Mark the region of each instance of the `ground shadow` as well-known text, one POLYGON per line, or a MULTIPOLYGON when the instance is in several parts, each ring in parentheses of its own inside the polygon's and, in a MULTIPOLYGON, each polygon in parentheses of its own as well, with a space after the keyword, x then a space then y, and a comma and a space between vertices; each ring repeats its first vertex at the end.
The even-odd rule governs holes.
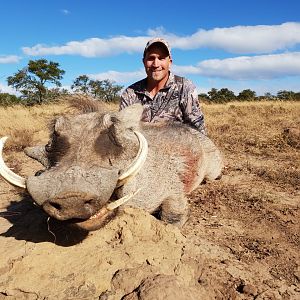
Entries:
POLYGON ((24 240, 36 243, 47 242, 51 242, 61 246, 68 247, 79 243, 87 237, 88 232, 73 225, 58 221, 49 217, 42 209, 35 205, 33 203, 29 197, 25 196, 21 201, 12 201, 5 211, 0 213, 0 218, 4 218, 9 221, 12 225, 8 230, 0 235, 6 237, 13 237, 18 240, 24 240))

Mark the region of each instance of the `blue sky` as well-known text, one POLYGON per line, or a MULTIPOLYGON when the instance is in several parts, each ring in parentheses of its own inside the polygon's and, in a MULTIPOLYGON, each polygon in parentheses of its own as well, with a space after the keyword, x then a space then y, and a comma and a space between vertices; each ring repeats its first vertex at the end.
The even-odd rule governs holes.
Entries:
POLYGON ((0 1, 0 91, 14 93, 7 85, 6 78, 26 66, 28 61, 43 58, 57 62, 66 72, 62 81, 63 87, 69 87, 77 76, 85 74, 94 79, 109 79, 124 87, 145 77, 142 61, 142 52, 147 41, 153 37, 159 36, 167 39, 172 47, 173 66, 172 72, 192 79, 196 85, 199 93, 207 92, 213 88, 228 88, 237 94, 242 90, 250 88, 260 95, 270 91, 274 95, 280 90, 300 91, 300 0, 260 0, 242 1, 238 0, 184 1, 127 1, 53 0, 49 1, 23 0, 0 1))

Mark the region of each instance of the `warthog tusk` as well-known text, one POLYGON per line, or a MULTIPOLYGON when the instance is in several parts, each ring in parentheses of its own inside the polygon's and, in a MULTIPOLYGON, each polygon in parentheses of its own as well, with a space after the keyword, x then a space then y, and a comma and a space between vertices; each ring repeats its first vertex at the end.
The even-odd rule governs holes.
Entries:
POLYGON ((5 179, 10 183, 14 185, 22 188, 26 188, 25 182, 26 182, 25 178, 22 177, 18 175, 8 168, 5 163, 2 156, 2 153, 4 145, 8 137, 2 137, 0 140, 0 172, 1 176, 5 179))
POLYGON ((148 152, 148 144, 146 139, 140 132, 136 131, 134 131, 134 132, 138 139, 139 143, 139 148, 138 153, 134 159, 129 167, 119 176, 118 181, 116 187, 119 187, 123 185, 127 182, 132 178, 137 175, 137 174, 141 169, 146 160, 148 152))
POLYGON ((100 211, 89 218, 89 219, 93 219, 104 216, 104 215, 110 211, 111 211, 124 204, 137 194, 141 189, 140 187, 139 189, 115 201, 110 203, 101 209, 100 210, 100 211))
POLYGON ((137 189, 136 191, 129 194, 115 201, 110 203, 106 206, 107 210, 111 211, 124 204, 137 194, 141 189, 141 188, 137 189))

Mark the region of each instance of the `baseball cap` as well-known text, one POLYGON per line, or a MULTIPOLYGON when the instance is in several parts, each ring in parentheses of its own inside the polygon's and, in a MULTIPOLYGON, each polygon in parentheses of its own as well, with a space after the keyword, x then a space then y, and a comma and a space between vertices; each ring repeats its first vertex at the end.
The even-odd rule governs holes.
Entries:
POLYGON ((160 43, 166 48, 168 52, 170 57, 171 57, 171 50, 169 45, 167 41, 162 38, 154 38, 150 40, 149 40, 146 45, 144 51, 143 57, 145 57, 145 55, 147 51, 152 45, 156 43, 160 43))

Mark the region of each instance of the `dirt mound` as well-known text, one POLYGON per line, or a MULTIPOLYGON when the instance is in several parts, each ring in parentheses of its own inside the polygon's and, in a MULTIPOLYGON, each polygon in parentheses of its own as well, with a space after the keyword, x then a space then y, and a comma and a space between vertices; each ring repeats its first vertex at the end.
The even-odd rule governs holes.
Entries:
MULTIPOLYGON (((0 294, 18 299, 99 299, 120 299, 124 296, 128 299, 175 299, 179 295, 183 295, 179 299, 195 299, 205 291, 197 282, 195 276, 198 266, 197 261, 187 257, 186 249, 186 239, 176 227, 164 224, 148 214, 137 209, 127 208, 103 228, 97 231, 89 233, 82 242, 67 247, 58 245, 46 240, 51 239, 68 240, 68 235, 64 232, 51 228, 51 224, 46 226, 41 226, 48 221, 37 209, 26 202, 14 208, 15 212, 22 210, 23 217, 18 220, 14 219, 14 229, 9 229, 2 235, 1 240, 2 249, 5 249, 0 258, 0 294), (25 227, 27 232, 25 236, 27 240, 22 240, 21 235, 25 227), (39 235, 41 239, 37 244, 35 235, 39 235), (34 239, 35 243, 28 241, 34 239)), ((7 214, 14 212, 11 208, 7 214)))

